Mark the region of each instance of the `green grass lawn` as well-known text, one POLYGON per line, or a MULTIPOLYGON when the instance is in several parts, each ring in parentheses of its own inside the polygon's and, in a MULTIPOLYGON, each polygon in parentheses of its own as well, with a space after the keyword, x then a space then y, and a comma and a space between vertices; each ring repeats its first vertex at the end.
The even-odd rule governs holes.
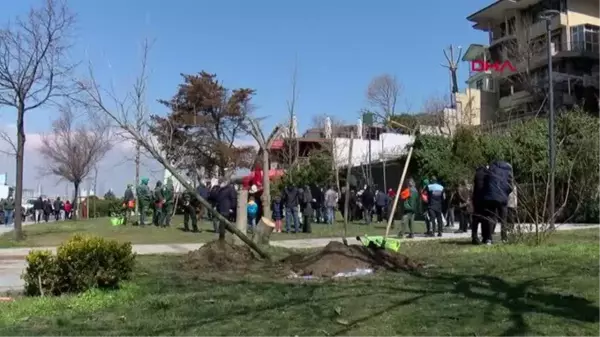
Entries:
POLYGON ((291 281, 279 280, 267 274, 201 274, 183 271, 179 256, 140 256, 134 279, 116 291, 91 291, 81 295, 56 298, 27 298, 0 305, 0 335, 328 335, 592 335, 599 336, 599 260, 598 229, 556 232, 544 246, 534 247, 519 245, 474 246, 455 241, 410 242, 402 246, 405 254, 430 266, 419 273, 384 273, 352 280, 324 281, 291 281))
MULTIPOLYGON (((124 226, 112 227, 108 218, 102 218, 83 221, 63 221, 55 223, 49 223, 35 224, 24 227, 25 240, 19 241, 14 241, 12 233, 6 233, 0 236, 0 248, 19 247, 44 247, 57 246, 76 233, 96 235, 125 242, 131 242, 135 244, 197 243, 213 240, 217 234, 207 231, 212 228, 212 223, 206 221, 199 225, 203 233, 196 233, 182 232, 183 220, 181 216, 175 216, 172 222, 172 226, 168 228, 159 228, 152 226, 140 227, 124 226)), ((272 240, 279 240, 326 237, 340 237, 343 231, 343 222, 338 222, 334 225, 312 224, 312 233, 287 234, 283 233, 273 233, 272 240)), ((370 234, 374 235, 385 233, 385 223, 374 224, 369 227, 357 222, 348 225, 348 237, 359 235, 370 234)), ((417 232, 424 232, 424 224, 417 221, 416 228, 417 232)), ((392 231, 395 235, 397 230, 392 231)), ((398 226, 399 221, 395 221, 398 226)))

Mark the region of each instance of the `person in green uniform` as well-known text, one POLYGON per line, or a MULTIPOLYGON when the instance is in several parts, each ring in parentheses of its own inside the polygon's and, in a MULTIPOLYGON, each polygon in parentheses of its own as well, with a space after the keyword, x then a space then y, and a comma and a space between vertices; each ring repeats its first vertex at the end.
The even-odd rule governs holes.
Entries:
POLYGON ((404 213, 402 217, 402 225, 401 230, 398 236, 400 237, 404 237, 404 234, 408 228, 408 234, 407 238, 414 238, 413 226, 415 214, 418 210, 419 200, 419 193, 415 186, 415 183, 411 178, 408 183, 408 187, 404 189, 401 193, 403 204, 404 213))
POLYGON ((163 226, 170 226, 171 217, 173 213, 174 199, 174 193, 175 193, 172 179, 168 178, 166 183, 162 190, 164 200, 163 215, 163 226))
POLYGON ((161 181, 157 181, 154 191, 153 196, 154 205, 153 220, 153 224, 156 226, 164 226, 163 221, 163 215, 164 201, 163 190, 161 181))
POLYGON ((149 178, 142 178, 140 183, 137 187, 136 192, 138 200, 139 221, 139 225, 142 226, 146 225, 145 218, 149 207, 152 200, 151 192, 148 186, 149 178))
POLYGON ((194 199, 190 193, 186 191, 183 195, 184 220, 184 231, 189 231, 189 223, 191 219, 192 232, 199 232, 197 224, 197 220, 196 209, 192 202, 194 199))
POLYGON ((133 186, 132 184, 128 184, 126 189, 124 193, 123 201, 124 223, 122 224, 126 225, 130 223, 131 219, 130 220, 133 210, 134 212, 135 206, 135 196, 133 192, 133 186))

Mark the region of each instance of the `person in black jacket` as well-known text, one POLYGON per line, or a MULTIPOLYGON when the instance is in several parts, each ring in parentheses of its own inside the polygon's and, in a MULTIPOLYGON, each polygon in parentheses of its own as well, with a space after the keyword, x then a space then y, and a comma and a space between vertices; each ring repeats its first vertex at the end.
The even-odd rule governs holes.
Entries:
MULTIPOLYGON (((227 181, 223 180, 216 194, 216 207, 219 214, 228 219, 231 219, 231 217, 237 207, 237 193, 234 186, 227 181)), ((218 227, 215 227, 215 232, 218 232, 220 237, 225 236, 225 226, 217 220, 218 227)), ((212 223, 215 225, 215 222, 212 223)))
POLYGON ((33 206, 34 212, 34 221, 37 223, 41 222, 41 220, 44 208, 44 203, 42 199, 42 197, 38 197, 38 199, 34 202, 33 206))
POLYGON ((478 236, 478 230, 480 223, 482 228, 482 237, 490 234, 485 233, 484 224, 484 204, 483 200, 485 192, 485 182, 487 174, 487 166, 482 166, 477 168, 475 173, 473 185, 472 196, 473 213, 471 226, 472 242, 474 244, 479 244, 480 242, 478 236))
POLYGON ((285 231, 287 233, 296 233, 300 231, 299 224, 298 205, 299 207, 299 193, 298 188, 292 185, 287 185, 282 194, 282 203, 285 210, 285 218, 286 222, 285 231), (294 230, 292 232, 291 227, 293 221, 294 226, 294 230))
MULTIPOLYGON (((497 222, 501 223, 501 238, 503 242, 507 240, 506 222, 508 197, 512 191, 513 185, 513 179, 512 166, 508 163, 504 161, 496 161, 489 165, 488 173, 485 180, 485 192, 483 196, 484 203, 485 229, 487 234, 483 239, 486 244, 491 244, 493 231, 497 222)), ((484 231, 482 230, 482 236, 484 231)))
POLYGON ((374 195, 372 191, 370 186, 367 186, 365 190, 363 192, 361 196, 361 201, 363 206, 364 214, 364 219, 367 225, 370 225, 372 220, 372 214, 374 203, 374 195))

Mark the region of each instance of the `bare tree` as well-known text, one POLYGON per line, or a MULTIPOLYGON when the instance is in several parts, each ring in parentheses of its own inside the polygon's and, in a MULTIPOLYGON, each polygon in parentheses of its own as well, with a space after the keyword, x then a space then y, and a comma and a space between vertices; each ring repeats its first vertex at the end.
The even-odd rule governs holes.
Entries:
POLYGON ((263 215, 269 219, 271 218, 271 205, 270 182, 270 149, 274 140, 278 138, 284 130, 284 128, 278 125, 274 128, 270 135, 267 138, 262 131, 259 120, 254 118, 248 117, 248 127, 247 125, 248 132, 257 142, 259 146, 262 163, 263 177, 263 190, 261 198, 262 199, 263 215))
MULTIPOLYGON (((148 136, 148 127, 150 120, 146 99, 146 93, 148 77, 148 72, 147 65, 148 57, 151 46, 147 38, 142 42, 142 52, 140 66, 140 72, 134 83, 131 98, 134 107, 133 120, 133 124, 137 132, 141 135, 148 136)), ((142 147, 140 143, 134 140, 135 144, 134 162, 135 166, 135 179, 136 185, 140 180, 140 169, 142 157, 142 147)), ((137 215, 138 210, 137 208, 139 203, 137 199, 137 192, 136 194, 135 211, 137 215)), ((130 116, 124 116, 128 118, 130 116)))
MULTIPOLYGON (((15 201, 16 209, 20 209, 22 201, 25 132, 24 117, 26 112, 33 110, 47 103, 58 96, 63 95, 68 89, 67 80, 74 65, 67 64, 70 33, 75 19, 64 2, 59 0, 45 0, 44 5, 30 10, 27 16, 8 23, 0 32, 0 106, 8 106, 16 109, 17 117, 17 139, 15 148, 16 152, 16 178, 15 201)), ((22 239, 22 221, 21 212, 17 211, 15 215, 15 236, 17 240, 22 239)))
POLYGON ((383 74, 372 79, 368 86, 366 95, 369 104, 385 116, 393 115, 395 114, 397 102, 401 94, 402 86, 395 75, 383 74))
POLYGON ((456 116, 456 110, 448 110, 449 104, 449 98, 446 96, 433 95, 428 97, 423 104, 422 110, 422 114, 417 116, 417 125, 420 125, 422 132, 427 132, 447 136, 451 136, 456 126, 459 122, 456 116))
POLYGON ((298 96, 297 83, 297 76, 298 66, 295 62, 291 80, 291 91, 290 96, 286 103, 288 115, 288 121, 285 136, 285 149, 283 155, 284 159, 287 163, 288 169, 293 166, 299 155, 299 144, 296 138, 298 133, 297 127, 296 104, 298 96))
POLYGON ((52 133, 43 136, 39 152, 46 161, 43 169, 46 173, 55 175, 72 183, 74 187, 73 206, 77 210, 80 185, 111 148, 109 123, 103 118, 88 115, 83 119, 77 117, 70 105, 61 107, 61 116, 52 123, 52 133))

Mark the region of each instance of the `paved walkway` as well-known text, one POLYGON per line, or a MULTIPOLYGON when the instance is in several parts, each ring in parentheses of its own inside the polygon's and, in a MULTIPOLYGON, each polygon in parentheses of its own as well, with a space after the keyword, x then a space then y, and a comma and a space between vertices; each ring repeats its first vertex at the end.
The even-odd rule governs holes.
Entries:
MULTIPOLYGON (((32 250, 48 250, 55 251, 57 247, 37 247, 33 248, 10 248, 0 249, 0 292, 17 289, 21 289, 24 286, 20 276, 25 266, 24 257, 32 250)), ((133 251, 140 255, 165 254, 182 254, 199 248, 204 245, 200 243, 198 244, 147 244, 133 245, 133 251)), ((332 241, 342 242, 341 238, 315 238, 313 239, 307 239, 285 240, 271 241, 272 246, 294 249, 318 248, 323 247, 332 241)), ((418 235, 410 241, 423 241, 445 239, 466 239, 470 238, 471 233, 444 233, 444 237, 426 237, 423 235, 418 235)), ((572 230, 596 228, 600 228, 600 225, 576 225, 566 224, 558 227, 557 230, 572 230)), ((348 238, 349 242, 354 243, 356 238, 348 238)))
MULTIPOLYGON (((0 226, 0 235, 11 232, 14 230, 14 222, 11 226, 1 225, 0 226)), ((22 223, 23 227, 30 225, 35 224, 35 222, 31 221, 26 221, 22 223)), ((55 220, 51 219, 50 218, 49 223, 54 221, 55 220)))

